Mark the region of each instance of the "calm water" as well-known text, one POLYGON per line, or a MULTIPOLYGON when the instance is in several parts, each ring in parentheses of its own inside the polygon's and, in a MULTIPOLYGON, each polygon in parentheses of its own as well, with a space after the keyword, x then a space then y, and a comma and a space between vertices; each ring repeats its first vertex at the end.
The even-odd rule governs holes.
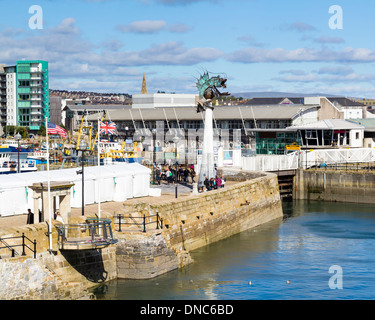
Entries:
POLYGON ((191 300, 206 300, 210 299, 231 300, 255 299, 259 300, 288 299, 375 299, 375 251, 375 206, 360 204, 348 204, 296 201, 284 204, 284 221, 272 222, 252 230, 231 237, 206 247, 190 252, 195 262, 182 270, 176 270, 152 280, 118 280, 99 287, 97 299, 126 300, 191 300), (334 265, 340 266, 343 272, 342 279, 343 289, 332 290, 327 283, 334 274, 329 272, 329 268, 334 265))

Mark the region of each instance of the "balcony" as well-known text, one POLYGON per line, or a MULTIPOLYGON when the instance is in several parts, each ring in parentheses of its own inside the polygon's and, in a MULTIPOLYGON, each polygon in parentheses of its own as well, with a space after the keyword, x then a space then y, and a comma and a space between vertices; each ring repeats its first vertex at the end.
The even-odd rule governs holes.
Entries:
POLYGON ((40 81, 44 80, 44 79, 43 75, 32 75, 30 78, 30 80, 40 80, 40 81))
POLYGON ((32 73, 43 73, 43 70, 39 68, 30 68, 29 72, 32 73))

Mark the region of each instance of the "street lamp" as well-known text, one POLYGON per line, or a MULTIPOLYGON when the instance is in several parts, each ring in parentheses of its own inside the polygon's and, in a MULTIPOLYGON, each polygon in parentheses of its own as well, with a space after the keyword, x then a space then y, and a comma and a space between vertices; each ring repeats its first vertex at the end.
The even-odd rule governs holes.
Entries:
POLYGON ((20 173, 20 145, 19 143, 22 137, 18 132, 14 137, 17 142, 18 142, 17 155, 17 160, 18 158, 17 165, 17 173, 20 173))
POLYGON ((178 196, 178 189, 177 185, 178 179, 178 171, 177 154, 177 144, 179 141, 180 140, 178 136, 176 135, 172 138, 173 144, 174 142, 175 152, 175 166, 176 170, 175 175, 175 180, 176 184, 175 189, 175 198, 179 197, 178 196))
POLYGON ((157 129, 153 128, 155 129, 152 129, 153 142, 153 183, 155 186, 156 180, 155 176, 156 158, 156 137, 157 129))
POLYGON ((79 151, 81 151, 82 167, 82 169, 77 171, 77 174, 82 174, 82 216, 84 216, 84 169, 85 153, 87 150, 87 146, 88 146, 86 142, 82 140, 80 143, 80 144, 77 149, 79 151))

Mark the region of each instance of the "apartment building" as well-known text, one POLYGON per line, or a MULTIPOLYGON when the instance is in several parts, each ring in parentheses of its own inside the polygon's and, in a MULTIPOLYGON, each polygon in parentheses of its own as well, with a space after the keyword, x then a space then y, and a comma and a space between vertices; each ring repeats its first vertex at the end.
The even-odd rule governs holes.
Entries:
POLYGON ((37 131, 44 122, 46 117, 49 118, 49 89, 48 62, 39 60, 22 60, 17 62, 12 66, 4 66, 0 67, 0 124, 3 128, 6 125, 13 125, 29 127, 31 131, 37 131))

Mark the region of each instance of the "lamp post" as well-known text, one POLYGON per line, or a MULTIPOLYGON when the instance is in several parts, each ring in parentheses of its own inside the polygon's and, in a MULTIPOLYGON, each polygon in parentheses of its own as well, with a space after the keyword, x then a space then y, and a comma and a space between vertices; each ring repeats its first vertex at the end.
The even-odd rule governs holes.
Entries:
POLYGON ((20 173, 20 145, 19 143, 22 137, 18 132, 14 137, 17 142, 18 142, 17 155, 17 173, 20 173))
POLYGON ((178 184, 177 186, 178 178, 178 171, 177 156, 178 152, 177 151, 177 144, 179 141, 180 140, 178 136, 176 134, 172 139, 173 142, 175 147, 175 165, 176 169, 175 174, 175 183, 176 181, 175 190, 175 198, 178 198, 178 184))
POLYGON ((156 181, 155 173, 156 169, 156 137, 157 129, 153 128, 155 129, 152 129, 153 141, 153 185, 155 185, 156 181))
POLYGON ((82 169, 77 171, 77 174, 82 174, 82 216, 84 216, 84 167, 85 155, 85 151, 87 151, 87 144, 86 142, 82 140, 77 150, 82 152, 81 153, 82 165, 82 169))

